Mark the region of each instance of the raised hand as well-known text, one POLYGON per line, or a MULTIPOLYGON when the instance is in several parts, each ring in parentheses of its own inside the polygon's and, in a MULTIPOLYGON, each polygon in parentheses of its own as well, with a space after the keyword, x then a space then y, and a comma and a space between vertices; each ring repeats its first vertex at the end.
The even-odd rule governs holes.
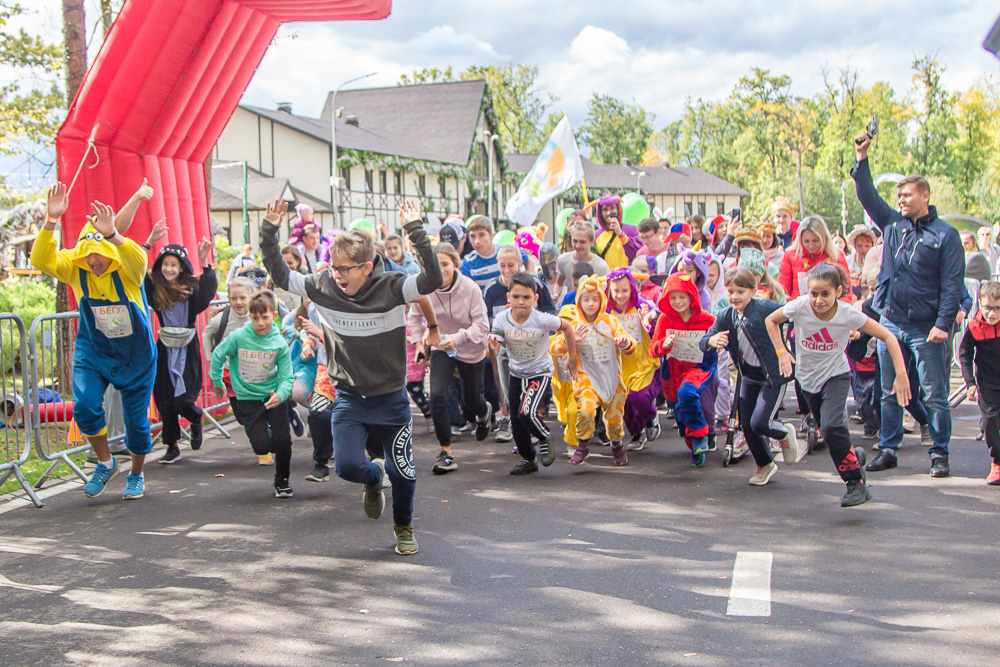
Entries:
POLYGON ((48 191, 47 206, 47 217, 57 219, 64 214, 68 207, 68 196, 65 184, 58 182, 48 191))
POLYGON ((151 199, 154 195, 154 191, 152 187, 148 185, 148 181, 145 177, 141 186, 136 192, 134 196, 140 201, 146 201, 151 199))
POLYGON ((400 221, 403 226, 411 222, 422 220, 424 216, 422 205, 419 200, 405 200, 399 210, 400 221))
POLYGON ((95 230, 106 238, 113 236, 116 231, 114 224, 114 210, 109 206, 98 201, 94 201, 92 205, 96 218, 92 224, 95 230))
POLYGON ((209 254, 213 248, 213 242, 206 237, 203 237, 198 245, 198 254, 201 267, 207 266, 206 262, 209 254))
POLYGON ((276 200, 273 204, 269 203, 265 212, 264 220, 276 226, 280 226, 286 215, 288 210, 288 202, 283 200, 276 200))
POLYGON ((859 161, 865 159, 867 156, 871 142, 871 138, 868 136, 867 131, 863 131, 855 137, 854 141, 856 153, 856 156, 859 161))
POLYGON ((154 225, 148 238, 146 244, 150 246, 167 236, 168 229, 165 218, 163 218, 154 225))

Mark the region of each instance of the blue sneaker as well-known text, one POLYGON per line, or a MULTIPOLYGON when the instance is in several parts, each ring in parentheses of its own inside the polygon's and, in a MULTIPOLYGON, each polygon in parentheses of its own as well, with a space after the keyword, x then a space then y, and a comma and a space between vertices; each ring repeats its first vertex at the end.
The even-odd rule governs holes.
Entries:
POLYGON ((703 453, 693 453, 691 457, 691 467, 701 467, 705 465, 706 459, 706 455, 703 453))
POLYGON ((126 479, 126 485, 122 495, 124 500, 129 500, 142 498, 144 494, 144 476, 141 474, 133 474, 128 475, 126 479))
POLYGON ((117 476, 120 471, 120 467, 116 460, 112 456, 112 467, 108 468, 104 464, 98 463, 95 470, 86 484, 84 490, 86 497, 95 498, 99 496, 105 491, 107 484, 117 476))
MULTIPOLYGON (((708 437, 702 437, 696 439, 693 443, 692 451, 694 455, 703 455, 709 451, 708 437)), ((704 456, 701 457, 704 459, 704 456)))

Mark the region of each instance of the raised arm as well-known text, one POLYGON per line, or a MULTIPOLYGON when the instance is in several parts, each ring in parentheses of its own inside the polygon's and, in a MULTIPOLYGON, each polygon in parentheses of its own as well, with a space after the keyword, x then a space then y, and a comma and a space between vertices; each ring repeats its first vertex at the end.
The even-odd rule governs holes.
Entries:
POLYGON ((423 227, 423 210, 420 201, 406 200, 400 208, 400 217, 404 229, 413 247, 420 270, 418 274, 408 277, 407 282, 414 280, 417 293, 421 295, 428 295, 443 286, 443 277, 440 266, 430 240, 423 227))
POLYGON ((308 297, 305 288, 305 277, 300 274, 291 272, 281 255, 278 237, 278 231, 287 213, 288 202, 283 200, 277 200, 272 204, 268 204, 263 222, 260 227, 259 243, 265 267, 275 286, 303 297, 308 297))
POLYGON ((881 230, 892 224, 899 214, 884 201, 878 193, 873 182, 867 155, 871 141, 866 132, 862 132, 855 139, 856 156, 857 160, 850 173, 855 182, 857 197, 868 215, 881 230))
POLYGON ((117 214, 114 219, 114 224, 117 231, 122 234, 126 233, 130 227, 132 223, 139 204, 152 198, 154 194, 153 188, 148 185, 147 179, 144 178, 142 184, 117 214))

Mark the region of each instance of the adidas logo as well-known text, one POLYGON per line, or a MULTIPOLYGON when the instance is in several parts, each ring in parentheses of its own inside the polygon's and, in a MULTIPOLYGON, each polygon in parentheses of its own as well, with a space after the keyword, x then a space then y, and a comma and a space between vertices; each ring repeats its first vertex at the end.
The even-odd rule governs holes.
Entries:
POLYGON ((834 350, 838 348, 839 344, 832 339, 826 327, 809 337, 802 340, 800 344, 805 348, 809 350, 822 352, 834 350))
POLYGON ((851 449, 838 466, 838 470, 842 472, 857 470, 861 467, 853 448, 851 449))

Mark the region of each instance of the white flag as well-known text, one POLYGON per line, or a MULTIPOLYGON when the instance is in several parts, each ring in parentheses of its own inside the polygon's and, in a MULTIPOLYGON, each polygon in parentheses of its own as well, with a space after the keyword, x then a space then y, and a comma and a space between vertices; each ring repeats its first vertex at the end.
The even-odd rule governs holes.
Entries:
POLYGON ((580 182, 584 175, 582 163, 568 117, 564 117, 558 124, 530 170, 520 185, 518 190, 506 203, 507 218, 522 226, 533 224, 539 211, 543 205, 580 182))

